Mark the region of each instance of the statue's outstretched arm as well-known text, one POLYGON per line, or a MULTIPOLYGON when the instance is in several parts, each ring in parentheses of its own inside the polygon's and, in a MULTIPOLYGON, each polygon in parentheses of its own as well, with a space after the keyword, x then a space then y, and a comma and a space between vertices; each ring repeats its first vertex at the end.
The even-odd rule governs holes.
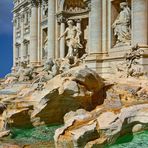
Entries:
POLYGON ((66 28, 65 32, 57 39, 59 40, 67 34, 68 30, 66 28))

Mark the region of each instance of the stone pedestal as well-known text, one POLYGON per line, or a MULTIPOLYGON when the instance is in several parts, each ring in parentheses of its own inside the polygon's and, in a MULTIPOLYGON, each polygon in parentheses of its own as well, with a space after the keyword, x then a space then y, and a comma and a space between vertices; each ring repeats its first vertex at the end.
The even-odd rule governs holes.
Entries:
POLYGON ((38 31, 38 20, 37 22, 38 18, 38 10, 36 4, 34 4, 31 9, 31 13, 30 26, 30 63, 33 64, 33 65, 38 63, 38 53, 37 49, 39 48, 37 48, 38 42, 38 33, 37 35, 38 31))
POLYGON ((48 0, 48 58, 54 58, 55 54, 55 5, 56 1, 54 0, 48 0))

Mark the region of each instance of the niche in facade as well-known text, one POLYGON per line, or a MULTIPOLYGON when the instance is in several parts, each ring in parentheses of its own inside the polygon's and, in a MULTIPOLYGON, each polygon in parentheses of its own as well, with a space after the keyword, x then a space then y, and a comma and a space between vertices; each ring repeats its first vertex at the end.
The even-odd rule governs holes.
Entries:
POLYGON ((131 0, 125 1, 121 1, 115 0, 111 2, 111 46, 112 48, 115 47, 127 46, 131 45, 131 0))

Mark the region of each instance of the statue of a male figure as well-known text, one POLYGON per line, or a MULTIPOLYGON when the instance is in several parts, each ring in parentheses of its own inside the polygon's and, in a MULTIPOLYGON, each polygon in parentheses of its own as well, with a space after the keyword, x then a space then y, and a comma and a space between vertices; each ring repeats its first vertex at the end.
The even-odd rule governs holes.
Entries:
POLYGON ((70 58, 68 57, 72 57, 76 56, 77 52, 78 54, 78 49, 83 48, 83 47, 80 42, 80 38, 81 32, 78 27, 75 26, 73 20, 68 20, 67 25, 68 23, 68 26, 65 31, 58 39, 59 41, 62 37, 66 36, 66 43, 68 47, 68 52, 66 56, 66 57, 70 58))

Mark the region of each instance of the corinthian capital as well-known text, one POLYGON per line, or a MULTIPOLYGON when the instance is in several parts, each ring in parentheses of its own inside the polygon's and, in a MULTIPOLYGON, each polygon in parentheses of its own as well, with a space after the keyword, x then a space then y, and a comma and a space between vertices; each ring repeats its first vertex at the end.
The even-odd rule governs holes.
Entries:
POLYGON ((66 18, 62 15, 58 15, 57 18, 58 23, 65 23, 66 22, 66 18))
POLYGON ((33 7, 37 7, 39 3, 39 0, 30 0, 32 8, 33 7))

